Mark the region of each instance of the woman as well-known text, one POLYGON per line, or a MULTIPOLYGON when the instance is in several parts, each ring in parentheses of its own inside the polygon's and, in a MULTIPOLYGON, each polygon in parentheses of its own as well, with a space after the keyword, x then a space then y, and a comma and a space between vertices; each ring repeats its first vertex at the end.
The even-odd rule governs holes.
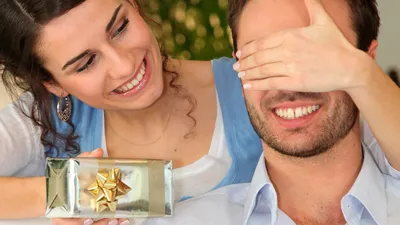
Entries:
MULTIPOLYGON (((11 105, 0 113, 2 147, 1 180, 13 200, 10 205, 0 207, 0 218, 36 217, 44 214, 45 184, 44 174, 45 156, 70 157, 99 148, 103 148, 105 156, 120 158, 139 158, 172 159, 174 163, 174 184, 177 200, 200 194, 217 187, 234 183, 250 181, 256 162, 261 152, 261 145, 248 120, 243 99, 240 92, 230 93, 232 89, 223 82, 225 76, 233 77, 240 90, 240 83, 232 68, 232 60, 223 59, 214 61, 214 67, 210 62, 180 61, 170 59, 162 53, 154 36, 145 22, 140 2, 112 0, 101 1, 89 0, 59 0, 27 2, 19 1, 1 2, 0 9, 1 30, 6 34, 0 37, 0 59, 5 68, 3 79, 7 88, 12 89, 16 85, 25 92, 16 105, 11 105), (245 137, 241 143, 234 142, 237 135, 233 126, 245 137), (36 177, 32 178, 18 178, 14 177, 36 177), (38 194, 31 198, 31 193, 38 194), (222 73, 229 70, 231 74, 222 73), (19 205, 24 200, 24 206, 19 205)), ((100 150, 83 156, 102 156, 100 150)))
MULTIPOLYGON (((2 123, 2 154, 1 172, 4 177, 0 179, 9 197, 3 201, 10 203, 0 208, 1 218, 17 218, 43 215, 45 182, 43 177, 44 169, 43 145, 47 156, 69 157, 101 147, 109 157, 173 159, 175 163, 174 181, 178 199, 197 195, 217 187, 250 180, 261 151, 260 141, 250 125, 242 96, 240 80, 232 70, 233 60, 222 59, 211 62, 178 61, 168 58, 160 52, 157 42, 144 20, 140 2, 111 0, 97 1, 70 0, 36 1, 30 4, 15 0, 0 4, 1 25, 4 34, 0 38, 0 59, 8 73, 3 74, 4 81, 12 81, 29 94, 25 94, 18 102, 22 109, 31 119, 26 118, 16 106, 10 106, 0 113, 0 121, 10 120, 12 124, 2 123), (12 178, 8 176, 35 176, 35 178, 12 178), (32 193, 37 193, 37 197, 32 197, 32 193), (23 207, 17 204, 24 201, 23 207)), ((57 221, 58 224, 93 223, 91 220, 57 221)), ((84 156, 102 156, 100 151, 84 154, 84 156)), ((13 88, 12 82, 6 82, 6 87, 13 88)), ((108 223, 113 221, 105 220, 97 223, 108 223)))

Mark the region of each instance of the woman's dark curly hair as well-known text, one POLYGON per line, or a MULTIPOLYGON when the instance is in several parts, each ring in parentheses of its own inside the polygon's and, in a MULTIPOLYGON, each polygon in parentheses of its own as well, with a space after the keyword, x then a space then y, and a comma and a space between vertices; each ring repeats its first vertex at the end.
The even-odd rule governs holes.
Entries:
MULTIPOLYGON (((25 111, 21 104, 17 105, 21 111, 33 121, 33 123, 41 128, 41 143, 48 149, 55 149, 57 152, 64 151, 72 157, 80 153, 80 147, 77 141, 80 135, 75 132, 75 125, 67 121, 71 128, 69 133, 65 135, 58 132, 52 122, 52 95, 44 86, 45 82, 55 82, 52 75, 43 67, 43 60, 35 51, 41 28, 52 20, 63 15, 75 7, 79 6, 85 0, 2 0, 0 3, 0 73, 3 82, 8 92, 14 100, 18 98, 21 93, 30 93, 33 97, 33 104, 29 112, 25 111), (55 143, 63 143, 62 147, 55 143)), ((196 100, 181 86, 175 83, 179 74, 165 70, 168 59, 167 54, 162 49, 163 63, 163 69, 169 77, 168 81, 178 97, 187 100, 190 104, 190 108, 187 114, 194 124, 189 134, 193 133, 193 129, 196 125, 196 120, 190 115, 196 109, 196 100)), ((143 8, 145 7, 143 0, 135 0, 134 3, 142 17, 149 22, 153 22, 145 16, 143 8)))

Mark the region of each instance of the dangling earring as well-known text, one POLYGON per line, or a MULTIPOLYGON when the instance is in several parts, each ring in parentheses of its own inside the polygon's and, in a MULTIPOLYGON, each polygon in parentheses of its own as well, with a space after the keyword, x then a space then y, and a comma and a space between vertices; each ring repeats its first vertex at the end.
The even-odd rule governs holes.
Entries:
POLYGON ((66 122, 70 119, 72 110, 72 103, 70 98, 67 94, 67 96, 63 97, 60 98, 57 104, 57 112, 59 119, 65 122, 66 122))

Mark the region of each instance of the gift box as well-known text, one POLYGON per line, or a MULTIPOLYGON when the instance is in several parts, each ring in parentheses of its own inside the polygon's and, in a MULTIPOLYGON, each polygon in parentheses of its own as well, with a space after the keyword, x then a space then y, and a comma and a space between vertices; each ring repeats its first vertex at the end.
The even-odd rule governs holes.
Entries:
POLYGON ((159 160, 125 160, 101 158, 76 158, 70 159, 48 158, 46 169, 46 188, 47 190, 46 217, 51 218, 130 218, 165 217, 172 216, 173 210, 172 169, 172 162, 159 160))

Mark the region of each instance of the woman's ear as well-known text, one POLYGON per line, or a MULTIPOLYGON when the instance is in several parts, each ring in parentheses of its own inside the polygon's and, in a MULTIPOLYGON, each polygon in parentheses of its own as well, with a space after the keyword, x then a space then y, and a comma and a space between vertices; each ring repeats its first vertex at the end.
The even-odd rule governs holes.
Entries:
POLYGON ((43 84, 48 91, 55 95, 59 97, 64 97, 68 95, 69 93, 62 88, 54 82, 44 82, 43 84))

